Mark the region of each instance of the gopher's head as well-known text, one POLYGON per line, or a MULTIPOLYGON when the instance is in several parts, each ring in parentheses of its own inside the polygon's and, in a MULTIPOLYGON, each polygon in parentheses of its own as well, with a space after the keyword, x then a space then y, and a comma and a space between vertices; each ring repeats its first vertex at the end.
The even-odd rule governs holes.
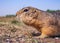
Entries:
POLYGON ((41 11, 37 9, 32 7, 26 7, 24 8, 23 8, 16 13, 16 16, 18 20, 28 24, 32 24, 36 22, 34 21, 36 21, 38 16, 40 12, 41 11))

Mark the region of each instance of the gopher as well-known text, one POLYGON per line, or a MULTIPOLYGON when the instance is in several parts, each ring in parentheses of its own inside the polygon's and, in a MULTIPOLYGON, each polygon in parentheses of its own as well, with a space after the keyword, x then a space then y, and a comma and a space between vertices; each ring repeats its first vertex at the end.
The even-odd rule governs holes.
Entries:
POLYGON ((35 27, 40 33, 41 31, 41 35, 38 37, 43 38, 44 38, 52 36, 59 36, 60 34, 60 15, 58 14, 54 14, 41 10, 38 9, 33 7, 25 7, 21 9, 22 10, 17 11, 16 16, 18 21, 20 21, 26 24, 27 25, 28 25, 35 27))

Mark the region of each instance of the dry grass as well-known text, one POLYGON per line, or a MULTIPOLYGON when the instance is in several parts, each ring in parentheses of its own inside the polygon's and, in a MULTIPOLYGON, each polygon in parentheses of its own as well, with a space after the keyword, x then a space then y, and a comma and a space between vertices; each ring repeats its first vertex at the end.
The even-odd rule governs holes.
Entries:
POLYGON ((2 17, 4 18, 0 17, 0 43, 60 43, 60 39, 50 38, 43 39, 37 38, 33 36, 32 35, 33 32, 36 32, 34 33, 39 32, 33 27, 32 27, 22 24, 24 23, 18 22, 15 20, 15 17, 10 18, 8 17, 9 18, 2 17))

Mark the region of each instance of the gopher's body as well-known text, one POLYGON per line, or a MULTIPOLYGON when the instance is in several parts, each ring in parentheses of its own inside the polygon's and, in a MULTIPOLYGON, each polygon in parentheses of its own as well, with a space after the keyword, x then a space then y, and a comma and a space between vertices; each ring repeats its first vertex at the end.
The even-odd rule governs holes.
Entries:
POLYGON ((36 27, 37 30, 41 32, 40 38, 43 38, 51 36, 56 36, 60 35, 60 15, 56 14, 52 14, 45 11, 40 10, 36 8, 30 7, 26 7, 22 9, 15 14, 18 16, 16 16, 18 20, 23 22, 24 23, 28 25, 36 27))

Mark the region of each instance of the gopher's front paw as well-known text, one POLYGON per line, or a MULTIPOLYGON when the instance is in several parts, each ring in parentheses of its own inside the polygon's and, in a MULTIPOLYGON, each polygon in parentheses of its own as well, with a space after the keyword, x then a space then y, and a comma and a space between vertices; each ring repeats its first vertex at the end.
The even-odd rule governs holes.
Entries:
POLYGON ((48 36, 49 35, 42 34, 38 37, 41 38, 47 38, 48 36))
POLYGON ((39 35, 41 36, 35 37, 36 38, 48 38, 48 36, 44 34, 39 35))

